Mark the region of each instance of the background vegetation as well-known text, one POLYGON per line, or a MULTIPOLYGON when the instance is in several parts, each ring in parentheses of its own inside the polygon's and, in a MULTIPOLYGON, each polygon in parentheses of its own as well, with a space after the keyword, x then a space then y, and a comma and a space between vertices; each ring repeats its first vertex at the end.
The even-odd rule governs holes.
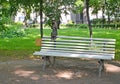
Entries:
MULTIPOLYGON (((16 25, 10 26, 9 26, 12 30, 15 29, 19 29, 14 32, 18 32, 18 31, 21 33, 13 34, 13 31, 10 31, 5 34, 7 35, 4 35, 4 38, 2 34, 0 36, 1 37, 0 40, 0 57, 2 61, 13 59, 30 58, 34 56, 32 55, 34 51, 39 50, 40 50, 40 47, 35 45, 35 40, 36 38, 40 38, 40 29, 38 28, 29 28, 23 29, 23 27, 19 25, 15 26, 16 25), (19 30, 22 29, 22 31, 19 30)), ((107 38, 116 39, 116 53, 115 60, 120 60, 120 37, 119 39, 120 34, 120 30, 113 29, 109 28, 105 29, 107 28, 93 28, 93 37, 98 38, 107 38)), ((74 26, 70 27, 63 25, 58 31, 58 35, 75 36, 89 37, 89 31, 87 27, 85 27, 77 26, 77 27, 73 25, 74 26)), ((44 35, 46 36, 50 36, 51 30, 49 27, 45 27, 44 30, 44 35)))

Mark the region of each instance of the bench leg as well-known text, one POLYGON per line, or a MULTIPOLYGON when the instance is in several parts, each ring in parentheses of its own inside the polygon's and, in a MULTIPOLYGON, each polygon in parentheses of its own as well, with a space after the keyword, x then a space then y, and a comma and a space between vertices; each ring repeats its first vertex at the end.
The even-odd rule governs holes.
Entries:
POLYGON ((51 66, 49 65, 53 66, 55 62, 55 57, 44 56, 43 58, 44 62, 43 65, 43 69, 44 71, 47 65, 47 61, 49 63, 48 66, 51 66))
POLYGON ((56 61, 56 59, 55 61, 56 57, 53 57, 53 61, 52 65, 54 66, 54 65, 56 61))
POLYGON ((57 57, 50 57, 50 61, 52 66, 54 66, 55 62, 55 58, 57 57))
POLYGON ((47 63, 47 57, 45 55, 43 58, 44 61, 43 66, 43 70, 45 70, 47 63))
POLYGON ((98 61, 99 65, 99 77, 101 77, 102 73, 102 72, 104 69, 104 60, 101 59, 98 61))

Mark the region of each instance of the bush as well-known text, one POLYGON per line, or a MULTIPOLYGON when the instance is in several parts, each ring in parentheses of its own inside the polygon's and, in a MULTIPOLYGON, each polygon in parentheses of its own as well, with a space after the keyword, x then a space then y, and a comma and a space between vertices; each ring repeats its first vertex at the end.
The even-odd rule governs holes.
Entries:
POLYGON ((103 19, 101 18, 97 19, 95 19, 91 20, 91 23, 94 24, 98 24, 102 23, 103 19))
POLYGON ((1 17, 0 20, 0 32, 4 30, 5 30, 4 22, 3 21, 1 17))
POLYGON ((86 24, 77 24, 77 28, 88 28, 88 25, 86 24))
POLYGON ((82 28, 88 28, 88 25, 86 24, 68 24, 65 26, 69 27, 82 28))
POLYGON ((92 27, 105 28, 119 29, 120 28, 120 24, 92 24, 92 27))
POLYGON ((13 22, 10 17, 5 17, 3 14, 0 18, 0 32, 5 31, 7 28, 6 24, 7 25, 8 24, 12 24, 13 22))
POLYGON ((0 21, 0 31, 1 33, 4 29, 5 31, 5 27, 4 24, 0 21))
POLYGON ((6 30, 2 31, 0 35, 0 38, 8 38, 21 37, 25 36, 26 34, 24 30, 25 29, 20 28, 22 27, 10 26, 12 27, 9 26, 6 30))

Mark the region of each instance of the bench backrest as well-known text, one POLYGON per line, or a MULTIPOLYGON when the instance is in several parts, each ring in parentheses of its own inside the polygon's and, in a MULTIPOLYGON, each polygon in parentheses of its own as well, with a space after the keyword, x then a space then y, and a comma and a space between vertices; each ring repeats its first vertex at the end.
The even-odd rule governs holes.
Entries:
POLYGON ((50 37, 43 37, 42 40, 42 45, 41 49, 46 49, 55 51, 64 52, 72 53, 89 54, 87 53, 91 54, 100 55, 98 56, 102 55, 111 56, 112 54, 112 58, 110 59, 114 59, 115 51, 115 39, 98 38, 94 38, 78 37, 62 36, 61 36, 58 36, 55 42, 52 42, 50 37))

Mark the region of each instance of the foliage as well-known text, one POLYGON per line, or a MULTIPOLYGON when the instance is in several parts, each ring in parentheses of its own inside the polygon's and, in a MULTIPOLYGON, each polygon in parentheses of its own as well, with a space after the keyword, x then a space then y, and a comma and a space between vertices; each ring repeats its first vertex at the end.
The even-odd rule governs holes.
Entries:
POLYGON ((8 38, 21 37, 25 36, 26 34, 24 30, 25 29, 21 29, 23 28, 16 26, 18 27, 14 26, 10 26, 10 27, 6 29, 6 30, 1 32, 0 34, 0 38, 8 38))
POLYGON ((98 14, 98 11, 102 9, 102 6, 103 0, 90 0, 90 7, 94 8, 93 9, 92 13, 94 14, 98 14))
POLYGON ((94 8, 93 9, 92 13, 95 14, 96 14, 96 17, 98 15, 98 11, 101 10, 102 10, 104 14, 101 15, 105 15, 108 17, 106 18, 109 22, 109 24, 111 20, 115 19, 115 21, 119 21, 120 20, 119 16, 120 18, 120 11, 119 13, 120 9, 120 5, 119 7, 120 3, 120 1, 116 0, 90 0, 90 7, 94 8))
POLYGON ((113 17, 116 21, 119 21, 120 19, 120 1, 116 0, 107 0, 105 4, 106 6, 106 14, 110 17, 108 18, 112 17, 111 19, 111 21, 113 17))
POLYGON ((81 0, 76 0, 73 6, 72 11, 75 13, 79 13, 83 12, 84 6, 84 2, 81 0))
POLYGON ((0 21, 0 32, 6 29, 5 28, 5 27, 2 21, 0 21))
POLYGON ((0 22, 0 32, 4 31, 8 28, 5 26, 11 22, 10 18, 8 18, 4 16, 2 16, 0 22))
POLYGON ((43 6, 43 10, 44 8, 43 13, 45 14, 46 18, 45 19, 45 23, 49 25, 50 27, 51 25, 52 22, 51 22, 53 19, 57 22, 59 22, 61 17, 61 15, 63 12, 66 16, 68 14, 68 10, 71 10, 76 0, 46 0, 45 2, 44 0, 43 6))
POLYGON ((13 4, 15 3, 11 3, 13 2, 10 0, 1 0, 1 1, 0 4, 1 2, 0 7, 0 32, 3 31, 5 31, 7 29, 6 26, 7 25, 12 23, 12 21, 11 17, 14 12, 15 14, 17 10, 15 11, 16 10, 12 10, 18 6, 14 7, 14 5, 13 4), (11 1, 10 3, 9 1, 10 1, 11 1))
POLYGON ((120 27, 120 22, 112 21, 110 22, 112 23, 108 24, 108 20, 107 22, 106 20, 104 24, 102 24, 103 19, 102 21, 102 18, 98 18, 100 19, 95 19, 91 20, 92 26, 92 27, 105 28, 106 28, 119 29, 120 27))
POLYGON ((67 24, 64 26, 68 27, 81 28, 88 28, 88 25, 86 24, 67 24))
POLYGON ((97 18, 92 20, 91 21, 92 24, 97 24, 102 23, 102 18, 97 18))

